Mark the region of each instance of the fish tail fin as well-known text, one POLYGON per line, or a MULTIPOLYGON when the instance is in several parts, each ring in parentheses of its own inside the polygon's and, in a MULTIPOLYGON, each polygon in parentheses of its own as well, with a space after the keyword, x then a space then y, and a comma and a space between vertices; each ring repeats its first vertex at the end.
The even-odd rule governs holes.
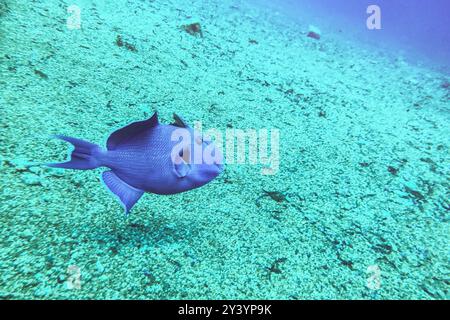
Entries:
POLYGON ((98 157, 101 151, 101 147, 95 144, 79 139, 65 136, 61 135, 52 136, 70 143, 75 147, 71 154, 71 160, 66 162, 60 163, 51 163, 45 165, 56 168, 75 169, 82 170, 94 169, 102 165, 101 164, 98 157))

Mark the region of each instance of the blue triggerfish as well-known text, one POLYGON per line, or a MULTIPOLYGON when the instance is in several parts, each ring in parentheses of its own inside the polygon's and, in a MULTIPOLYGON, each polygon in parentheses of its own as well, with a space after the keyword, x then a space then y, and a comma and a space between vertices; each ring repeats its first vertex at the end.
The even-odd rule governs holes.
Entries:
POLYGON ((59 135, 55 137, 70 143, 75 147, 71 154, 71 160, 63 163, 51 163, 47 166, 58 168, 85 170, 106 167, 111 169, 102 173, 102 180, 108 189, 119 199, 127 214, 145 192, 164 195, 178 193, 199 187, 209 182, 219 175, 223 169, 223 158, 222 154, 212 141, 202 138, 199 132, 191 128, 178 116, 174 114, 174 123, 167 125, 159 123, 156 111, 153 116, 147 120, 134 122, 112 133, 108 138, 106 150, 95 144, 75 138, 59 135))

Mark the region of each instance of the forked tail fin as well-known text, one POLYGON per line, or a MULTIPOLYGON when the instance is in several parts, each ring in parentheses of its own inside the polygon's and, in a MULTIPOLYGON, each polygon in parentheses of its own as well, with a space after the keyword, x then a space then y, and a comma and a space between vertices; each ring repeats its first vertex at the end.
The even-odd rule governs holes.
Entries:
POLYGON ((97 156, 101 150, 100 146, 80 139, 60 135, 56 135, 53 137, 63 140, 72 144, 75 148, 71 154, 71 160, 66 162, 60 163, 50 163, 46 166, 58 168, 73 169, 83 170, 94 169, 100 166, 100 164, 97 156))

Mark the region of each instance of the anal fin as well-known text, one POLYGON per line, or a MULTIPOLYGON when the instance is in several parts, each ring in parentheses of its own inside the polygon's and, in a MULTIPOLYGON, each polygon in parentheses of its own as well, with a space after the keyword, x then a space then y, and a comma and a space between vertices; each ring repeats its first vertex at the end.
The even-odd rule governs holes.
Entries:
POLYGON ((136 203, 140 198, 143 195, 144 191, 135 188, 129 185, 118 177, 113 171, 106 171, 102 173, 102 179, 104 183, 111 192, 119 199, 125 210, 125 213, 128 214, 131 209, 136 203))

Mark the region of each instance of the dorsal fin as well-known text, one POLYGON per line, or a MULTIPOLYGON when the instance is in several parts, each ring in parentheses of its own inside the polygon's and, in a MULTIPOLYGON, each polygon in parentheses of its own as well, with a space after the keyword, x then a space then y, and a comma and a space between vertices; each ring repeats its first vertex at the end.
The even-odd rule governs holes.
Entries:
POLYGON ((173 116, 174 120, 174 124, 173 122, 172 125, 175 126, 183 128, 187 128, 188 126, 183 119, 176 114, 174 112, 173 116))
POLYGON ((128 141, 129 141, 140 134, 150 130, 154 127, 158 125, 158 119, 157 112, 155 112, 152 117, 146 120, 142 121, 134 122, 122 128, 117 130, 111 134, 107 141, 107 150, 114 150, 117 146, 122 145, 128 141))

